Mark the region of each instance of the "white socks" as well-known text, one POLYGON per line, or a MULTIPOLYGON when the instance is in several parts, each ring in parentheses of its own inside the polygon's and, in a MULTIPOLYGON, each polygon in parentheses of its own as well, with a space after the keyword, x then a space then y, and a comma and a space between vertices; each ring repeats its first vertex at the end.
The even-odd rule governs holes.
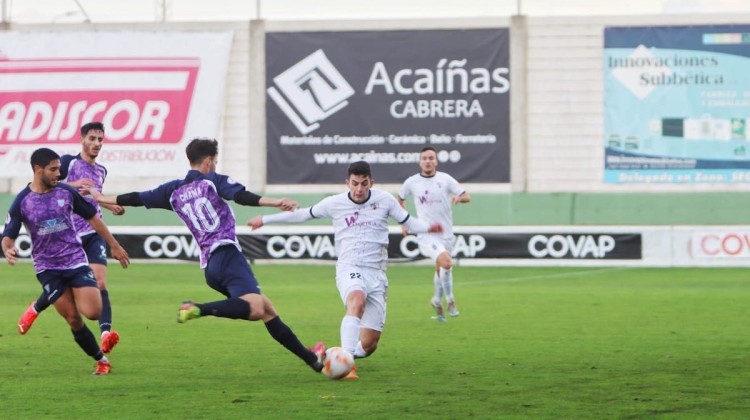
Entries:
POLYGON ((363 358, 368 356, 362 345, 361 341, 357 341, 356 349, 353 355, 356 358, 363 358))
POLYGON ((453 283, 452 270, 450 269, 447 270, 443 268, 439 268, 439 277, 442 284, 442 290, 445 295, 446 299, 449 303, 454 301, 453 290, 452 292, 453 283))
POLYGON ((342 320, 340 330, 341 347, 356 357, 356 351, 359 347, 361 350, 361 344, 358 346, 360 331, 360 318, 349 315, 345 315, 342 320))
POLYGON ((433 302, 437 302, 438 304, 442 302, 443 290, 442 282, 436 271, 434 274, 433 282, 434 284, 434 293, 433 302))

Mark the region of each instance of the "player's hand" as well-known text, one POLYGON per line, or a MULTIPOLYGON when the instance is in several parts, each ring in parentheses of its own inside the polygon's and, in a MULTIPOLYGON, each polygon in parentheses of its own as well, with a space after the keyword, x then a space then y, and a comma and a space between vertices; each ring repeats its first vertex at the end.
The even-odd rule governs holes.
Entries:
POLYGON ((299 203, 296 201, 287 198, 283 198, 279 200, 279 204, 276 207, 282 210, 287 211, 291 211, 298 207, 299 203))
POLYGON ((95 201, 99 202, 104 196, 100 191, 95 188, 91 187, 84 187, 84 189, 83 190, 87 192, 95 201))
POLYGON ((6 259, 9 265, 13 266, 16 262, 16 256, 18 252, 18 249, 14 246, 12 247, 7 249, 3 252, 6 259))
POLYGON ((401 226, 402 235, 404 236, 408 236, 409 235, 409 231, 408 230, 405 226, 401 226))
POLYGON ((67 184, 73 187, 78 188, 88 188, 94 186, 93 180, 85 178, 83 178, 78 180, 74 181, 67 182, 67 184))
POLYGON ((434 223, 430 225, 428 232, 431 233, 442 233, 443 231, 443 227, 441 224, 437 223, 434 223))
POLYGON ((461 200, 461 196, 459 195, 453 195, 451 199, 453 205, 454 205, 458 204, 462 202, 461 200))
POLYGON ((123 268, 127 268, 130 263, 129 256, 123 247, 118 244, 116 247, 112 247, 112 256, 117 260, 118 260, 123 268))
POLYGON ((254 217, 247 222, 248 227, 249 226, 254 230, 258 229, 264 225, 262 218, 263 217, 259 215, 254 217))
POLYGON ((119 216, 124 214, 125 212, 125 208, 121 206, 117 205, 113 205, 115 206, 110 206, 109 209, 112 213, 114 215, 119 216))

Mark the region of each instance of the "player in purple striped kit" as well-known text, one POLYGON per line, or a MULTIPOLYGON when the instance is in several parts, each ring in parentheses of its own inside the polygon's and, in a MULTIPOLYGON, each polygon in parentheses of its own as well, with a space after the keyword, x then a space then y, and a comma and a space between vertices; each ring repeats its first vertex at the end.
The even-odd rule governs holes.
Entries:
POLYGON ((144 206, 149 209, 158 208, 174 211, 191 232, 201 249, 200 260, 208 286, 227 297, 222 300, 205 303, 185 302, 178 312, 178 322, 183 323, 200 317, 207 316, 254 321, 262 320, 272 337, 316 371, 321 372, 325 348, 322 343, 318 343, 313 350, 306 348, 287 325, 280 318, 270 300, 263 294, 236 238, 236 220, 227 199, 242 205, 276 207, 283 210, 292 210, 298 203, 288 199, 274 199, 260 196, 249 191, 229 177, 215 172, 218 159, 218 142, 213 139, 193 139, 185 149, 191 167, 184 179, 173 180, 148 191, 128 193, 116 196, 104 196, 95 189, 90 190, 91 195, 100 203, 125 206, 144 206))
POLYGON ((3 232, 2 245, 3 254, 10 265, 15 265, 18 251, 14 244, 24 224, 32 243, 32 258, 37 278, 45 291, 45 295, 70 326, 75 340, 85 353, 97 361, 95 375, 109 374, 111 366, 92 333, 85 324, 81 315, 92 320, 99 319, 102 308, 101 296, 77 231, 74 227, 74 214, 82 217, 110 245, 113 257, 126 269, 129 263, 128 255, 112 235, 102 220, 98 217, 96 208, 85 200, 74 187, 58 182, 61 164, 59 155, 45 147, 32 152, 31 163, 35 179, 17 195, 10 207, 3 232))
MULTIPOLYGON (((60 180, 73 187, 78 188, 91 187, 101 190, 105 181, 107 174, 106 168, 96 162, 104 141, 104 125, 100 122, 89 122, 80 128, 82 150, 78 155, 65 155, 61 157, 60 180)), ((102 312, 99 318, 99 325, 101 333, 102 351, 109 353, 119 341, 119 334, 112 329, 112 311, 108 291, 106 287, 107 271, 107 254, 106 243, 102 237, 95 232, 89 222, 78 215, 74 215, 73 219, 75 230, 80 238, 82 243, 102 297, 102 312)), ((26 334, 39 314, 51 305, 46 293, 42 292, 38 298, 31 303, 19 320, 18 325, 19 334, 26 334)), ((120 206, 101 205, 116 215, 121 215, 126 211, 120 206)), ((83 197, 96 208, 98 218, 102 218, 102 213, 99 205, 92 197, 83 197)))

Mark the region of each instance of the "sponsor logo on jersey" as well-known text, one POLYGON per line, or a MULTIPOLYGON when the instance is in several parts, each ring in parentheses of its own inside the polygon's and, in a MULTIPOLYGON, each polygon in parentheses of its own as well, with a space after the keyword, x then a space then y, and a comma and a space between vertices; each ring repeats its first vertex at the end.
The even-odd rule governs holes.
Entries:
POLYGON ((351 226, 357 222, 359 216, 359 212, 355 212, 352 217, 345 217, 345 221, 348 227, 351 226))

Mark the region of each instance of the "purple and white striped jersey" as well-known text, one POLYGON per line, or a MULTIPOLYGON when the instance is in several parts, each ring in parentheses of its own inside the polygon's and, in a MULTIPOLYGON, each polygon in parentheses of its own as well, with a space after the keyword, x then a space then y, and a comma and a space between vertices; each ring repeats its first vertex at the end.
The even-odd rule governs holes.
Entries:
MULTIPOLYGON (((67 182, 76 181, 82 179, 89 179, 93 181, 94 188, 101 191, 107 174, 106 168, 98 163, 91 164, 86 161, 79 154, 75 156, 71 155, 65 155, 61 157, 60 181, 67 182)), ((88 221, 79 216, 74 215, 75 229, 78 233, 80 237, 95 232, 88 221)), ((98 217, 102 218, 101 205, 88 195, 83 198, 96 208, 98 217)))
POLYGON ((32 259, 37 273, 50 269, 70 269, 89 264, 74 225, 74 214, 86 220, 96 216, 96 208, 84 199, 74 188, 59 182, 51 191, 41 194, 33 192, 28 186, 17 195, 10 207, 3 234, 14 239, 18 237, 22 223, 31 237, 32 247, 32 259))
POLYGON ((196 170, 190 170, 184 180, 175 180, 161 185, 153 189, 139 194, 146 208, 160 208, 174 211, 190 231, 201 249, 200 262, 201 268, 205 268, 211 253, 220 246, 227 244, 232 244, 242 251, 235 234, 236 220, 232 209, 226 200, 233 200, 235 195, 239 192, 245 190, 244 186, 235 182, 227 176, 212 172, 205 175, 196 170))

